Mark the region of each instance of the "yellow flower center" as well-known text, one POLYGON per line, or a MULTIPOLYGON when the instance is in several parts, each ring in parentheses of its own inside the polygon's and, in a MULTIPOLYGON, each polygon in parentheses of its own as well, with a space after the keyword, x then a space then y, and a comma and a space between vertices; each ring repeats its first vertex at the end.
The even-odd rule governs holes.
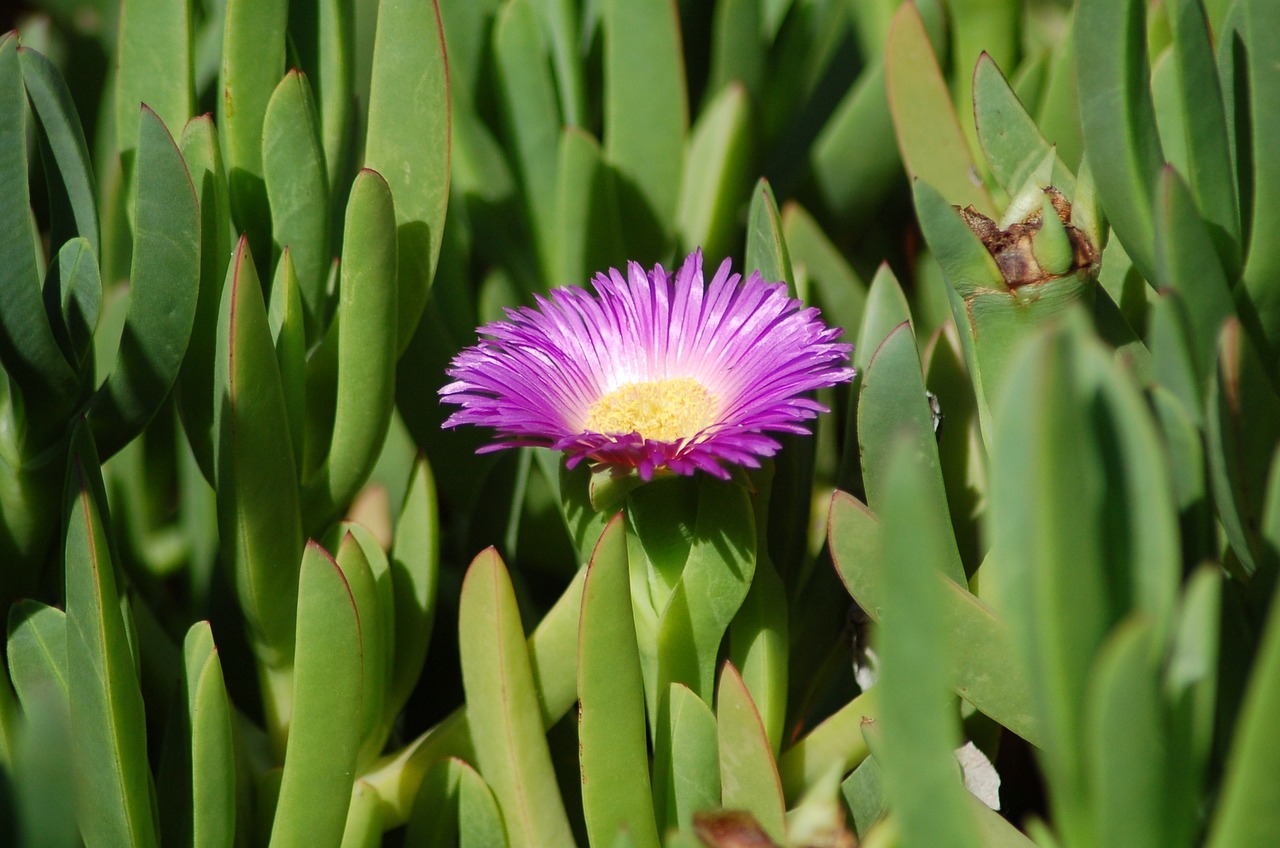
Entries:
POLYGON ((644 439, 672 442, 691 437, 714 422, 717 400, 699 381, 690 377, 679 377, 669 379, 625 384, 608 393, 592 404, 587 413, 585 429, 598 433, 619 434, 639 433, 644 439))

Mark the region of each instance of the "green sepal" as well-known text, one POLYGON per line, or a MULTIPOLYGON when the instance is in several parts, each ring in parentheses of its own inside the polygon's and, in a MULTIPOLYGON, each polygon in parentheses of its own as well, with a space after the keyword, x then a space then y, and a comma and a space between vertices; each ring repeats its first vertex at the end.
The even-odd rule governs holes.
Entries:
POLYGON ((270 848, 338 844, 342 836, 352 791, 360 734, 362 698, 361 620, 351 588, 337 563, 316 543, 309 542, 302 557, 297 590, 297 647, 294 659, 292 705, 289 738, 271 832, 270 848))

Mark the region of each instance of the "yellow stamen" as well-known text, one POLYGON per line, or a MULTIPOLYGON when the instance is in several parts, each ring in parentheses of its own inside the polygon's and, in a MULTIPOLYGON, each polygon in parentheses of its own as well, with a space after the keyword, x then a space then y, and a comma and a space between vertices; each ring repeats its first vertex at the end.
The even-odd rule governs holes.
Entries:
POLYGON ((713 422, 718 400, 696 378, 679 377, 669 379, 625 384, 608 393, 592 404, 587 413, 585 429, 598 433, 623 434, 637 432, 646 439, 670 442, 694 436, 713 422))

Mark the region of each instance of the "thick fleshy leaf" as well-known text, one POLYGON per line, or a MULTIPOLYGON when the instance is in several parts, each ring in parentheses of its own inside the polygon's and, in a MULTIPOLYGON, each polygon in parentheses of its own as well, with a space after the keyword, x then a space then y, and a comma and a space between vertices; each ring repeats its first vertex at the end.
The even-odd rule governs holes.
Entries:
POLYGON ((75 793, 67 791, 74 783, 72 744, 75 734, 70 718, 66 692, 40 685, 29 697, 24 706, 22 721, 15 727, 6 757, 6 767, 11 783, 11 808, 16 814, 16 826, 10 832, 20 845, 38 845, 42 848, 76 848, 85 844, 77 826, 75 793))
POLYGON ((922 19, 915 5, 903 3, 895 16, 885 47, 885 76, 891 113, 902 157, 910 177, 933 184, 952 202, 963 206, 972 205, 981 213, 994 217, 995 207, 979 176, 922 19))
POLYGON ((286 247, 279 258, 271 287, 268 308, 268 323, 274 345, 288 420, 290 441, 293 448, 295 468, 302 475, 303 449, 305 441, 307 326, 299 281, 295 270, 292 251, 286 247))
MULTIPOLYGON (((335 528, 340 536, 335 559, 355 606, 358 621, 359 653, 362 685, 357 732, 360 743, 356 764, 357 771, 364 772, 380 752, 386 737, 381 729, 384 720, 386 687, 389 659, 388 631, 391 623, 386 620, 391 610, 384 610, 384 601, 372 560, 381 551, 370 551, 377 546, 366 529, 344 522, 335 528), (364 537, 363 543, 356 538, 357 532, 364 537)), ((390 589, 386 561, 383 555, 380 565, 389 600, 390 589)))
POLYGON ((712 97, 719 97, 728 86, 736 84, 742 87, 744 95, 755 96, 759 94, 766 67, 767 45, 762 24, 763 4, 755 0, 728 0, 716 5, 713 17, 710 68, 706 91, 712 97))
POLYGON ((557 260, 554 279, 559 283, 575 285, 583 283, 599 270, 611 267, 622 267, 626 260, 621 219, 613 169, 605 163, 599 143, 585 131, 571 127, 565 129, 560 136, 556 219, 559 223, 557 234, 557 260))
MULTIPOLYGON (((1259 646, 1244 701, 1233 733, 1221 792, 1206 844, 1212 848, 1264 848, 1280 830, 1280 783, 1272 778, 1274 764, 1280 756, 1280 734, 1276 733, 1274 717, 1280 709, 1280 616, 1272 614, 1268 618, 1259 646)), ((1273 591, 1272 609, 1276 611, 1276 599, 1273 591)))
POLYGON ((45 175, 50 190, 51 244, 58 245, 75 236, 87 239, 95 257, 100 255, 99 231, 93 172, 80 120, 65 81, 55 65, 43 55, 24 47, 18 49, 24 85, 42 132, 42 139, 52 160, 46 164, 45 175))
POLYGON ((567 126, 580 127, 585 124, 587 111, 584 72, 581 56, 582 38, 579 27, 579 7, 571 0, 535 0, 535 8, 542 18, 542 26, 548 37, 561 114, 567 126))
POLYGON ((128 167, 140 142, 137 114, 143 103, 159 116, 165 125, 175 127, 183 126, 192 115, 193 89, 191 2, 167 0, 127 0, 121 3, 116 51, 116 75, 115 120, 117 146, 128 167))
POLYGON ((200 211, 191 180, 176 144, 158 115, 144 105, 139 129, 132 260, 129 291, 129 308, 112 371, 96 396, 88 418, 101 453, 108 457, 134 438, 159 410, 177 378, 192 333, 201 276, 200 251, 200 211))
POLYGON ((30 599, 24 599, 14 604, 9 610, 7 649, 8 671, 19 701, 28 715, 33 710, 38 696, 37 689, 47 689, 65 699, 68 695, 68 673, 66 616, 63 611, 30 599))
POLYGON ((465 762, 458 761, 458 814, 459 848, 502 848, 507 844, 502 815, 492 791, 479 774, 465 762))
POLYGON ((247 235, 254 253, 263 264, 271 255, 271 231, 270 208, 264 180, 263 156, 263 127, 270 99, 285 71, 288 0, 227 0, 221 71, 218 84, 217 113, 218 134, 225 160, 230 192, 230 205, 237 231, 247 235))
POLYGON ((68 685, 76 767, 84 791, 79 818, 82 836, 89 847, 125 845, 144 847, 157 845, 143 699, 121 609, 111 543, 106 534, 105 499, 97 454, 88 431, 81 423, 73 437, 72 459, 67 484, 65 565, 68 685))
POLYGON ((883 504, 883 609, 876 651, 881 663, 876 687, 883 738, 877 759, 883 769, 885 786, 904 844, 923 846, 979 846, 975 823, 965 803, 965 793, 952 753, 958 742, 958 722, 948 698, 949 662, 969 644, 955 639, 947 627, 944 595, 937 575, 949 556, 950 535, 936 526, 919 528, 913 519, 917 503, 929 497, 930 476, 916 458, 917 447, 911 437, 901 437, 887 446, 889 475, 883 504))
POLYGON ((993 583, 1000 591, 999 610, 1007 616, 1029 671, 1046 772, 1055 798, 1056 824, 1066 844, 1092 844, 1089 781, 1078 753, 1084 733, 1083 693, 1092 675, 1092 660, 1112 625, 1133 610, 1142 610, 1162 637, 1170 627, 1181 555, 1176 536, 1176 514, 1156 433, 1142 397, 1108 352, 1088 336, 1078 313, 1057 328, 1042 332, 1023 348, 1008 380, 997 415, 990 485, 989 530, 995 556, 983 566, 983 588, 993 583), (1124 464, 1107 458, 1124 455, 1124 464))
POLYGON ((915 341, 909 324, 904 322, 891 332, 874 354, 863 378, 858 408, 858 438, 868 505, 878 513, 882 513, 893 475, 902 471, 890 465, 891 447, 900 439, 909 438, 914 448, 913 453, 925 484, 924 497, 916 505, 917 532, 929 532, 942 541, 940 550, 946 557, 936 565, 958 585, 965 585, 966 577, 953 534, 932 419, 915 341))
POLYGON ((995 178, 1006 192, 1013 195, 1019 192, 1048 155, 1053 155, 1054 172, 1049 183, 1065 191, 1071 176, 1020 101, 993 59, 985 53, 979 57, 973 75, 974 112, 978 139, 995 178))
POLYGON ((781 842, 785 832, 785 805, 777 768, 758 712, 744 683, 732 664, 725 662, 721 673, 716 699, 716 722, 720 754, 720 777, 723 806, 728 809, 749 810, 763 829, 774 841, 781 842))
POLYGON ((689 122, 687 94, 676 5, 672 0, 603 0, 604 58, 604 143, 607 160, 617 169, 619 199, 629 256, 644 265, 665 259, 671 247, 670 222, 675 219, 689 122))
POLYGON ((1090 165, 1097 180, 1098 194, 1117 236, 1141 274, 1149 281, 1157 278, 1154 259, 1152 203, 1159 170, 1164 163, 1151 96, 1145 34, 1145 0, 1083 0, 1077 6, 1074 25, 1081 122, 1090 165))
MULTIPOLYGON (((967 649, 954 659, 952 684, 959 695, 996 721, 1036 745, 1042 737, 1025 671, 1015 652, 1014 633, 1003 619, 953 580, 943 577, 943 618, 952 642, 965 645, 967 649)), ((828 535, 832 558, 849 593, 872 618, 879 620, 885 609, 884 531, 879 520, 858 499, 838 491, 833 497, 828 522, 828 535)))
POLYGON ((97 327, 102 303, 103 291, 96 257, 88 240, 82 237, 76 237, 63 244, 55 257, 45 281, 44 297, 51 326, 67 360, 80 372, 86 369, 88 355, 93 348, 93 335, 97 327))
POLYGON ((293 697, 289 736, 270 841, 271 848, 283 848, 338 844, 342 836, 352 789, 360 731, 362 679, 361 666, 361 622, 351 590, 336 562, 313 541, 303 554, 297 592, 297 646, 293 671, 293 697))
POLYGON ((825 774, 833 770, 844 774, 866 760, 868 750, 860 728, 864 721, 873 720, 877 714, 876 695, 869 689, 838 710, 793 744, 784 752, 778 764, 781 783, 788 802, 795 803, 805 791, 825 774))
POLYGON ((774 757, 780 751, 786 718, 789 650, 788 599, 785 585, 767 556, 758 557, 750 590, 730 625, 730 658, 740 673, 757 707, 774 757))
POLYGON ((217 434, 216 481, 220 538, 234 541, 221 547, 224 563, 228 566, 260 660, 272 667, 287 668, 293 651, 298 570, 291 564, 301 560, 303 544, 293 452, 289 444, 287 413, 261 289, 246 238, 240 238, 223 290, 218 331, 215 424, 217 434))
POLYGON ((200 218, 200 278, 196 309, 190 340, 175 392, 188 442, 206 479, 213 480, 214 407, 215 395, 213 380, 219 308, 231 244, 230 199, 216 126, 210 116, 204 115, 189 121, 181 134, 180 147, 197 195, 200 218))
MULTIPOLYGON (((1186 161, 1185 174, 1198 207, 1207 225, 1217 254, 1229 277, 1234 277, 1239 268, 1242 251, 1242 240, 1239 201, 1237 196, 1223 95, 1213 50, 1213 37, 1201 0, 1176 0, 1165 7, 1173 40, 1172 55, 1178 84, 1176 90, 1186 122, 1184 141, 1186 161)), ((1157 201, 1157 223, 1160 214, 1157 201)))
POLYGON ((1235 555, 1247 573, 1253 573, 1258 565, 1260 552, 1258 533, 1266 490, 1266 476, 1275 446, 1280 439, 1280 398, 1266 376, 1266 367, 1238 321, 1231 319, 1224 325, 1218 339, 1216 368, 1209 385, 1206 436, 1211 488, 1220 522, 1235 555))
POLYGON ((1174 810, 1167 809, 1168 783, 1178 765, 1169 761, 1155 659, 1159 654, 1154 630, 1149 619, 1137 618, 1125 622, 1113 632, 1099 654, 1090 688, 1085 739, 1088 762, 1092 764, 1090 785, 1095 794, 1096 843, 1150 848, 1175 844, 1189 844, 1191 835, 1186 828, 1194 814, 1194 805, 1174 810))
POLYGON ((654 748, 653 784, 654 800, 661 828, 667 833, 673 828, 690 828, 694 812, 719 807, 721 802, 718 740, 715 716, 708 705, 685 685, 672 683, 662 704, 654 748))
POLYGON ((335 411, 327 455, 320 466, 312 470, 303 495, 304 513, 308 526, 323 526, 354 497, 371 472, 387 433, 394 401, 397 342, 386 330, 396 324, 398 247, 395 209, 388 184, 377 172, 364 169, 357 178, 348 200, 337 317, 328 334, 337 336, 335 355, 337 359, 335 411))
POLYGON ((607 845, 621 829, 628 831, 638 847, 659 845, 649 778, 649 767, 642 677, 632 612, 624 521, 619 514, 610 521, 596 546, 584 583, 578 647, 579 745, 584 819, 591 844, 607 845))
MULTIPOLYGON (((1280 164, 1269 153, 1271 142, 1280 132, 1280 82, 1273 71, 1280 61, 1280 42, 1271 36, 1275 10, 1266 2, 1243 0, 1233 3, 1217 39, 1219 69, 1221 73, 1229 126, 1228 132, 1234 142, 1243 229, 1247 246, 1243 280, 1273 357, 1280 344, 1280 247, 1270 235, 1280 228, 1280 215, 1273 200, 1280 190, 1280 164)), ((1277 372, 1273 365, 1269 370, 1274 380, 1277 372)))
POLYGON ((378 848, 382 843, 383 830, 379 797, 372 787, 362 780, 357 779, 353 788, 350 803, 347 812, 340 848, 378 848))
POLYGON ((263 177, 270 208, 275 255, 288 248, 299 282, 299 288, 307 320, 307 339, 317 339, 327 319, 325 285, 332 259, 329 248, 330 218, 330 196, 319 116, 308 78, 295 70, 288 72, 275 88, 266 108, 262 130, 262 155, 263 177))
POLYGON ((220 659, 208 622, 198 622, 188 631, 184 644, 184 672, 191 751, 191 819, 190 844, 196 848, 216 848, 233 845, 236 833, 236 756, 233 738, 233 713, 225 687, 220 659))
POLYGON ((532 0, 515 0, 504 5, 494 26, 493 49, 496 70, 504 107, 505 129, 521 180, 526 213, 544 280, 548 287, 564 283, 553 276, 558 233, 556 216, 558 175, 558 151, 561 123, 547 49, 532 0))
POLYGON ((459 612, 459 641, 464 688, 467 698, 467 718, 480 772, 492 789, 504 818, 508 840, 512 846, 570 845, 573 840, 553 769, 516 599, 505 565, 491 548, 474 559, 463 583, 459 612))
POLYGON ((395 532, 389 559, 394 596, 394 648, 390 688, 387 698, 387 721, 391 720, 400 710, 416 685, 426 657, 435 618, 440 558, 439 520, 434 476, 425 455, 420 455, 414 465, 395 532))
POLYGON ((827 321, 843 328, 843 340, 853 340, 861 324, 869 287, 857 274, 813 217, 797 203, 787 203, 782 210, 783 231, 797 281, 807 279, 808 299, 820 306, 827 321))
POLYGON ((396 232, 399 249, 396 353, 403 351, 412 337, 426 303, 439 254, 449 188, 450 142, 450 107, 444 37, 435 0, 390 0, 380 3, 374 47, 364 165, 382 174, 395 198, 396 232), (404 92, 416 92, 413 97, 405 97, 404 92))
POLYGON ((1153 282, 1177 291, 1187 317, 1193 369, 1198 395, 1202 396, 1214 363, 1216 342, 1223 322, 1236 312, 1229 283, 1211 231, 1197 210, 1191 191, 1178 173, 1168 166, 1162 170, 1156 189, 1154 214, 1156 278, 1153 282))
POLYGON ((976 154, 980 146, 975 126, 975 110, 968 107, 974 102, 974 67, 981 57, 991 57, 996 64, 1012 68, 1022 50, 1024 5, 1014 0, 949 0, 946 5, 951 64, 956 72, 951 86, 960 124, 971 153, 976 154))
POLYGON ((627 511, 633 599, 649 599, 636 605, 637 627, 650 718, 657 716, 658 698, 672 681, 687 684, 708 703, 712 700, 719 649, 725 632, 749 590, 756 560, 756 527, 746 489, 703 475, 697 478, 654 481, 631 494, 627 511), (679 538, 672 536, 673 526, 681 528, 679 538))
POLYGON ((350 0, 321 0, 309 7, 294 5, 289 11, 289 34, 314 87, 324 158, 327 165, 328 183, 331 187, 337 183, 339 176, 347 173, 349 150, 352 140, 351 114, 354 107, 352 95, 355 82, 356 25, 355 4, 350 0))
MULTIPOLYGON (((690 248, 699 246, 712 261, 729 253, 737 230, 739 213, 752 159, 752 141, 749 102, 746 89, 738 83, 731 83, 703 108, 693 127, 684 170, 684 175, 676 217, 681 243, 690 248)), ((746 54, 751 51, 737 49, 737 53, 746 54)))
POLYGON ((41 298, 40 272, 31 214, 28 178, 26 93, 24 89, 16 36, 7 35, 0 39, 0 112, 10 117, 0 127, 0 191, 4 200, 0 204, 0 264, 6 271, 0 278, 0 295, 6 307, 0 311, 0 358, 8 375, 31 403, 38 397, 50 398, 64 406, 77 394, 77 380, 60 349, 49 324, 41 298))

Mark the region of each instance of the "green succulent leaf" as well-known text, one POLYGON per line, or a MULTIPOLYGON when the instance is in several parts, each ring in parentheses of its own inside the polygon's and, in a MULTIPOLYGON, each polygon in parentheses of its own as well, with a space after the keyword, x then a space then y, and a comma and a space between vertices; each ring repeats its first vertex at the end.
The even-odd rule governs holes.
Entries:
POLYGON ((366 169, 357 177, 348 202, 337 315, 328 335, 336 337, 336 392, 332 434, 324 462, 312 472, 303 496, 304 514, 309 526, 322 526, 351 500, 370 475, 387 433, 394 401, 397 342, 385 329, 396 324, 398 248, 396 214, 388 184, 377 172, 366 169))
POLYGON ((139 108, 144 105, 157 114, 166 126, 183 126, 192 115, 193 94, 192 31, 192 3, 167 0, 128 0, 121 3, 116 50, 115 126, 117 146, 126 164, 126 173, 141 142, 137 118, 139 108))
POLYGON ((448 70, 438 4, 435 0, 388 0, 379 4, 373 59, 365 151, 365 166, 383 175, 395 200, 395 230, 399 252, 396 354, 402 352, 409 342, 425 307, 440 251, 450 179, 450 120, 448 70), (413 97, 405 98, 403 92, 417 92, 413 97))
POLYGON ((0 184, 4 191, 4 202, 0 203, 0 262, 6 270, 0 277, 0 293, 6 307, 0 311, 0 360, 11 380, 32 406, 41 399, 64 410, 79 391, 75 374, 59 348, 41 300, 40 271, 30 207, 28 178, 26 97, 15 35, 0 37, 0 111, 10 117, 0 128, 0 184))
POLYGON ((922 18, 914 4, 903 4, 895 15, 885 47, 885 78, 890 108, 902 158, 910 177, 934 185, 951 201, 963 206, 972 205, 981 213, 994 217, 994 204, 981 180, 957 115, 922 18))
POLYGON ((288 416, 261 288, 246 238, 240 238, 223 290, 217 341, 215 429, 218 434, 215 483, 220 538, 234 541, 220 548, 250 627, 252 643, 260 659, 273 668, 288 668, 293 651, 298 570, 291 564, 302 559, 303 542, 293 452, 288 440, 288 416))
POLYGON ((33 711, 40 695, 37 690, 43 689, 60 695, 64 699, 68 697, 68 671, 66 614, 61 610, 30 599, 24 599, 15 603, 9 610, 7 648, 8 672, 18 699, 27 715, 33 711))
POLYGON ((670 221, 675 219, 682 176, 686 138, 689 126, 688 105, 677 10, 673 0, 602 0, 602 23, 604 34, 604 144, 607 161, 618 171, 617 189, 629 256, 645 264, 664 260, 671 247, 670 221))
MULTIPOLYGON (((750 105, 746 89, 740 83, 732 82, 724 87, 703 109, 693 127, 687 152, 676 222, 682 243, 690 248, 700 247, 712 263, 729 254, 737 228, 740 208, 745 199, 744 189, 752 159, 750 105)), ((738 50, 742 55, 750 51, 738 50)))
POLYGON ((389 557, 394 599, 394 648, 390 688, 387 698, 387 721, 393 719, 407 701, 421 674, 432 632, 437 603, 441 547, 436 487, 431 467, 425 455, 419 455, 414 465, 395 532, 389 557))
POLYGON ((201 273, 200 254, 200 210, 190 177, 176 144, 158 114, 143 106, 138 141, 138 167, 128 311, 112 370, 96 395, 88 417, 102 456, 110 456, 138 435, 157 412, 174 385, 187 350, 195 318, 201 273))
POLYGON ((285 72, 288 0, 227 0, 221 71, 218 83, 217 125, 227 170, 230 206, 237 231, 247 235, 254 254, 264 263, 272 254, 270 207, 264 179, 263 136, 265 118, 272 95, 285 72))
POLYGON ((1152 99, 1145 37, 1146 3, 1141 0, 1083 0, 1077 5, 1074 24, 1080 114, 1084 140, 1099 196, 1118 237, 1141 274, 1149 281, 1157 279, 1154 255, 1153 200, 1158 174, 1164 162, 1152 99))
POLYGON ((597 544, 584 583, 578 646, 579 742, 584 817, 591 843, 605 845, 621 830, 628 831, 637 846, 659 846, 649 779, 649 764, 645 723, 643 682, 632 614, 624 520, 619 514, 611 520, 597 544))
POLYGON ((233 711, 226 691, 220 658, 209 623, 202 621, 191 626, 184 641, 183 650, 187 721, 190 730, 191 792, 191 820, 190 843, 195 848, 214 848, 233 845, 236 833, 236 756, 233 735, 233 711))
POLYGON ((568 284, 583 284, 594 274, 610 267, 622 267, 626 260, 621 217, 614 171, 606 162, 599 143, 584 130, 568 126, 560 135, 556 219, 559 223, 556 242, 557 255, 554 280, 568 284))
POLYGON ((488 549, 474 559, 463 582, 459 613, 459 641, 464 688, 467 698, 467 719, 480 773, 493 790, 503 817, 508 841, 512 846, 569 845, 573 840, 551 762, 538 695, 514 593, 507 570, 495 551, 488 549))
POLYGON ((521 179, 525 209, 543 277, 548 286, 556 282, 554 265, 558 232, 556 215, 560 134, 561 126, 555 84, 537 13, 531 0, 516 0, 503 5, 494 27, 493 49, 504 110, 506 135, 512 140, 515 163, 521 179))
POLYGON ((659 725, 655 735, 653 777, 653 790, 659 825, 665 833, 674 828, 686 829, 691 827, 694 812, 719 807, 721 801, 718 740, 716 720, 711 708, 688 687, 678 683, 672 683, 660 707, 659 725))
POLYGON ((51 244, 59 245, 76 235, 87 239, 94 256, 101 254, 93 172, 80 120, 66 82, 55 64, 36 51, 21 46, 18 51, 24 84, 42 134, 41 139, 49 155, 44 173, 50 189, 51 244))
POLYGON ((318 338, 328 316, 325 285, 331 262, 329 243, 330 221, 330 194, 319 117, 308 77, 293 69, 280 80, 267 105, 262 128, 262 166, 266 193, 269 201, 276 255, 287 249, 292 259, 306 316, 307 340, 318 338))
POLYGON ((200 217, 200 277, 195 316, 188 348, 174 391, 188 441, 199 466, 207 480, 213 480, 213 430, 215 394, 213 380, 219 308, 228 260, 232 250, 229 190, 216 126, 210 116, 204 115, 193 119, 184 127, 180 142, 181 151, 196 192, 200 217))
POLYGON ((79 818, 82 836, 88 846, 132 845, 141 848, 158 845, 147 751, 145 715, 136 664, 122 611, 111 542, 106 534, 105 498, 97 453, 87 428, 80 424, 73 435, 71 463, 67 483, 65 564, 68 686, 76 768, 81 786, 85 787, 79 818))
POLYGON ((360 739, 362 692, 362 622, 348 581, 336 562, 317 544, 311 541, 304 552, 298 579, 297 634, 289 740, 271 832, 270 848, 339 843, 344 831, 360 739))
POLYGON ((781 842, 785 832, 785 804, 777 768, 758 711, 742 679, 732 664, 726 662, 722 668, 716 699, 716 718, 720 755, 720 779, 723 807, 750 811, 767 834, 776 842, 781 842))

